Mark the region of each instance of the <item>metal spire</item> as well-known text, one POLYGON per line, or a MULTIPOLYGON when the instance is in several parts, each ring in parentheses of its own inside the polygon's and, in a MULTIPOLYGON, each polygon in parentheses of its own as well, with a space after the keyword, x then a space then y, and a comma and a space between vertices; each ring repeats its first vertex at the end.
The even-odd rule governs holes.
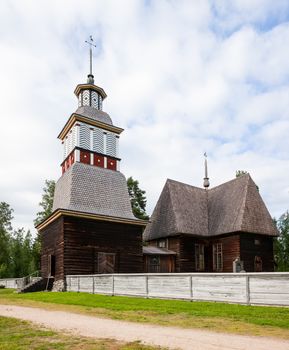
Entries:
POLYGON ((86 39, 85 44, 86 42, 89 46, 90 54, 90 71, 88 75, 87 83, 92 84, 94 84, 94 77, 92 73, 92 47, 96 47, 93 42, 93 38, 91 34, 88 41, 86 39))
POLYGON ((207 161, 207 155, 205 151, 204 155, 205 159, 205 174, 203 186, 206 188, 204 189, 208 189, 208 188, 210 185, 208 176, 207 161))

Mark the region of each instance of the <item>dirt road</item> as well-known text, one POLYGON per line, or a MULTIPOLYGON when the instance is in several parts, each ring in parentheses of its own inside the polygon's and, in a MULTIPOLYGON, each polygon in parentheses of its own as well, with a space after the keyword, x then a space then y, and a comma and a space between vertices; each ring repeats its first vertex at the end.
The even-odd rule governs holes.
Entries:
POLYGON ((269 338, 234 335, 217 333, 199 330, 191 330, 172 327, 163 327, 159 326, 106 319, 59 311, 49 311, 42 309, 5 305, 0 305, 0 315, 30 321, 34 323, 54 330, 88 337, 101 338, 109 338, 127 342, 139 340, 144 344, 164 346, 172 349, 195 350, 225 350, 229 349, 240 350, 289 350, 289 341, 280 340, 269 338))

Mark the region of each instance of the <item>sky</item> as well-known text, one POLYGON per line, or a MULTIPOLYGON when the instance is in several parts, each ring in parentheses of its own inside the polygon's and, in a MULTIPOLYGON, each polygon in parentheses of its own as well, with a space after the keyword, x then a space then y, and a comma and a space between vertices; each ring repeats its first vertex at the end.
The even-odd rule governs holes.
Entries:
POLYGON ((204 172, 204 151, 208 156, 208 166, 211 188, 232 179, 238 169, 248 171, 257 185, 271 215, 277 218, 289 208, 289 0, 108 0, 16 1, 2 0, 0 4, 0 123, 0 202, 5 201, 14 209, 13 227, 34 230, 33 221, 38 211, 45 179, 57 179, 61 176, 62 146, 57 137, 68 118, 77 108, 77 100, 73 92, 77 84, 85 82, 89 69, 88 47, 85 42, 91 34, 97 44, 93 54, 93 70, 96 85, 101 86, 108 95, 103 108, 111 117, 115 125, 125 129, 120 139, 121 170, 126 177, 131 176, 139 181, 140 187, 146 191, 148 213, 151 213, 167 178, 202 187, 204 172))

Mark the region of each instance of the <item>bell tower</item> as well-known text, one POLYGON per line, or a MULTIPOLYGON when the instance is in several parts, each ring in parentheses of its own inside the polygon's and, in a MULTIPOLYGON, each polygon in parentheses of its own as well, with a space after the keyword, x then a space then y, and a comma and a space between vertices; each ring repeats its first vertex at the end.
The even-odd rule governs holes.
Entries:
POLYGON ((74 92, 78 100, 78 107, 75 112, 71 114, 58 136, 63 146, 62 176, 56 182, 53 204, 52 214, 36 227, 41 235, 42 243, 41 262, 42 278, 49 278, 52 273, 51 265, 52 257, 54 262, 53 276, 61 288, 65 288, 66 275, 109 273, 141 273, 143 268, 142 243, 142 232, 147 223, 134 217, 132 210, 125 176, 120 172, 119 143, 119 137, 123 129, 114 125, 109 115, 103 111, 103 102, 107 95, 103 89, 95 84, 92 72, 92 50, 94 46, 92 36, 89 43, 90 59, 90 70, 86 83, 77 85, 74 92))

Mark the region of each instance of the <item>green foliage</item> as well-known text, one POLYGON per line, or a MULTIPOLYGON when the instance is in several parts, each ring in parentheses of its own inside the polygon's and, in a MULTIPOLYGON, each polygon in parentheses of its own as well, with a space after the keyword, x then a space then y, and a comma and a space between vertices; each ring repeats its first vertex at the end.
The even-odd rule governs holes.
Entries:
POLYGON ((36 226, 48 217, 52 212, 53 201, 55 188, 55 181, 53 180, 46 180, 45 182, 45 186, 43 189, 44 192, 42 196, 42 200, 39 204, 42 209, 42 211, 41 211, 36 214, 36 218, 34 221, 34 225, 36 226))
POLYGON ((132 209, 134 216, 140 219, 147 220, 149 219, 149 217, 146 213, 145 208, 146 210, 146 202, 145 191, 140 189, 139 186, 139 182, 131 177, 130 176, 127 180, 127 182, 128 190, 131 203, 132 209))
POLYGON ((29 275, 39 269, 39 248, 37 239, 34 240, 29 230, 26 234, 23 228, 15 230, 13 230, 11 222, 13 218, 12 215, 13 211, 7 203, 1 201, 0 206, 0 278, 21 277, 29 275))
POLYGON ((246 174, 248 174, 248 172, 243 170, 237 170, 236 173, 236 178, 246 174))
POLYGON ((1 201, 0 206, 0 277, 4 278, 9 276, 10 260, 10 252, 11 234, 12 228, 11 224, 11 220, 14 219, 12 215, 13 211, 7 203, 1 201))
POLYGON ((289 212, 287 211, 282 215, 276 223, 277 227, 279 231, 280 235, 275 241, 274 245, 275 259, 277 266, 277 271, 289 271, 289 212))

